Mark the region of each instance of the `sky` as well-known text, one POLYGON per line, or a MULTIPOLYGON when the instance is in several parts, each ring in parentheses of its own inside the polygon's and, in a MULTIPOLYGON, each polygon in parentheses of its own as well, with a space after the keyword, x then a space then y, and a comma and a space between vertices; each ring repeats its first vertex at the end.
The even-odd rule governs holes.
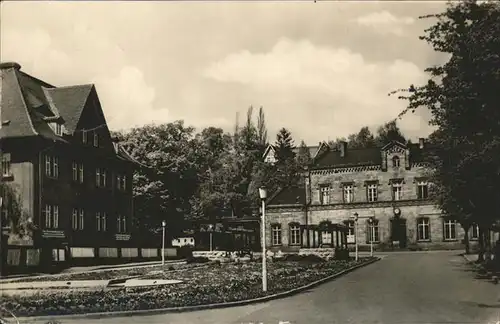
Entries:
MULTIPOLYGON (((443 58, 418 37, 434 22, 430 19, 418 19, 419 16, 443 11, 446 3, 435 1, 336 2, 321 1, 257 1, 181 2, 127 1, 91 2, 5 1, 1 3, 0 20, 1 60, 19 62, 23 71, 56 86, 95 83, 110 130, 124 130, 150 123, 165 123, 182 119, 199 130, 209 126, 221 127, 227 131, 233 131, 238 114, 242 125, 249 106, 264 109, 270 141, 274 141, 276 132, 283 126, 290 130, 297 144, 303 139, 309 145, 357 132, 364 125, 374 130, 385 122, 395 118, 406 107, 406 102, 387 95, 390 91, 425 82, 428 77, 424 68, 443 62, 443 58)), ((428 124, 430 114, 425 108, 398 121, 400 127, 410 139, 427 136, 433 129, 428 124)))

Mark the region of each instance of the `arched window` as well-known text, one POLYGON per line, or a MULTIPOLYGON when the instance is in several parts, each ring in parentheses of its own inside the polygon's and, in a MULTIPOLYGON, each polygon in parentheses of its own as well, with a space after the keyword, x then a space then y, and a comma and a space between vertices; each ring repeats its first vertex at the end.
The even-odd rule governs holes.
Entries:
POLYGON ((398 156, 394 156, 392 159, 392 164, 394 168, 400 167, 400 158, 398 156))

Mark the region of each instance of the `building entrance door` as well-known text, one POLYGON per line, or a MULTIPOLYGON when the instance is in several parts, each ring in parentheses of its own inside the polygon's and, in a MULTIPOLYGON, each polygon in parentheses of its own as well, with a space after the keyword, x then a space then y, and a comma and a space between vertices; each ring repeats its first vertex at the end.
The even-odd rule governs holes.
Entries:
POLYGON ((398 217, 399 218, 395 218, 391 219, 391 234, 392 242, 398 246, 400 248, 406 248, 407 244, 407 227, 406 220, 398 217))

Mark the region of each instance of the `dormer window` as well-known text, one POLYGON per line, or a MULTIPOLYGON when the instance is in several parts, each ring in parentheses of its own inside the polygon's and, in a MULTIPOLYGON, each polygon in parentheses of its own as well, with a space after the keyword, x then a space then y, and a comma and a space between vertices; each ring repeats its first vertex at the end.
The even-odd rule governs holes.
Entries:
POLYGON ((54 132, 57 136, 62 136, 63 134, 63 125, 59 123, 55 122, 51 122, 50 125, 54 132))
POLYGON ((400 167, 400 158, 398 156, 394 156, 392 159, 392 164, 393 168, 397 168, 400 167))

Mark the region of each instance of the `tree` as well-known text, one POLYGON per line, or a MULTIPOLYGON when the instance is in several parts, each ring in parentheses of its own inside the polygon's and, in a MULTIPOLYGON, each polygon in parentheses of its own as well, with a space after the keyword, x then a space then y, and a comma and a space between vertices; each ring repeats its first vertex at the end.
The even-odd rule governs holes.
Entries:
POLYGON ((197 149, 197 153, 196 157, 199 159, 197 163, 199 167, 198 174, 199 182, 197 194, 191 200, 192 209, 191 218, 215 219, 221 211, 225 209, 226 205, 224 187, 220 172, 218 172, 222 167, 221 163, 223 155, 228 151, 232 140, 229 134, 225 134, 221 128, 207 127, 195 137, 197 149))
POLYGON ((375 139, 368 126, 363 126, 357 134, 352 134, 348 136, 348 146, 351 148, 367 148, 374 147, 376 144, 375 139))
POLYGON ((374 140, 378 146, 382 146, 392 141, 397 141, 402 143, 406 143, 406 139, 399 128, 395 119, 386 123, 378 128, 376 137, 374 140))
POLYGON ((257 122, 257 139, 259 147, 262 153, 263 154, 268 144, 268 138, 267 129, 265 121, 265 116, 264 114, 263 107, 260 107, 257 122))
POLYGON ((309 165, 312 161, 312 160, 309 147, 306 144, 303 140, 302 140, 300 144, 297 156, 297 162, 300 166, 304 167, 309 165))
POLYGON ((293 150, 295 149, 294 142, 292 137, 290 131, 285 128, 281 128, 276 136, 276 141, 274 147, 276 153, 277 163, 282 164, 288 163, 290 160, 295 158, 295 154, 293 150))
POLYGON ((435 51, 449 54, 449 60, 441 66, 436 66, 425 69, 431 75, 426 84, 418 86, 413 85, 398 92, 406 92, 398 97, 408 101, 408 106, 401 114, 412 112, 422 107, 430 109, 432 116, 431 123, 439 128, 431 137, 432 152, 426 157, 432 172, 432 180, 439 196, 436 200, 437 205, 445 212, 458 218, 464 228, 471 223, 478 224, 480 231, 480 250, 479 261, 483 260, 486 234, 492 224, 499 218, 500 204, 498 199, 500 174, 500 112, 498 106, 500 83, 500 19, 500 4, 496 2, 479 3, 475 1, 463 1, 455 3, 450 3, 443 13, 430 15, 420 18, 434 18, 438 21, 425 31, 425 35, 420 38, 430 44, 435 51))
POLYGON ((170 235, 178 233, 183 229, 186 216, 191 214, 191 200, 198 188, 200 163, 201 159, 198 154, 199 147, 194 140, 194 127, 185 126, 181 120, 173 123, 158 125, 147 125, 143 127, 133 129, 124 135, 123 145, 142 166, 134 175, 134 196, 136 209, 135 227, 142 231, 154 232, 158 230, 162 220, 166 220, 170 235))

